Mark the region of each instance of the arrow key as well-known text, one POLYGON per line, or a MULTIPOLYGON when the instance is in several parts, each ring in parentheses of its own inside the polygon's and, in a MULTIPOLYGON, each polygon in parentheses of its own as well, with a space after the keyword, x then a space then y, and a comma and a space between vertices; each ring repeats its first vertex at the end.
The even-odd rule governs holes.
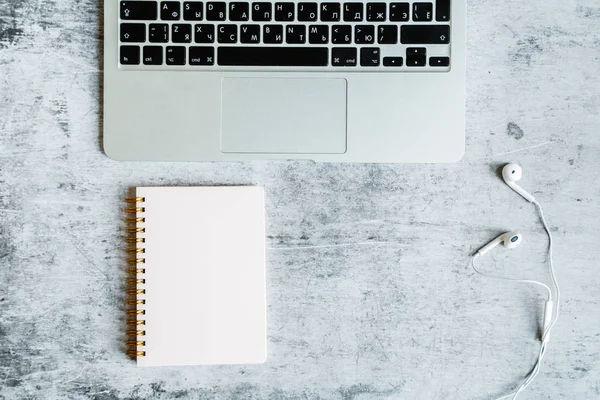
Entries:
POLYGON ((408 57, 412 55, 422 55, 422 56, 426 55, 426 48, 422 47, 408 47, 406 51, 408 57))
POLYGON ((448 67, 450 63, 450 61, 449 57, 430 57, 429 61, 429 65, 432 67, 448 67))
POLYGON ((402 67, 403 65, 403 58, 401 57, 384 57, 383 60, 383 65, 387 67, 402 67))
POLYGON ((120 38, 121 42, 132 42, 143 43, 146 38, 146 25, 142 23, 122 23, 120 27, 120 38))
POLYGON ((426 64, 426 56, 422 55, 408 55, 407 58, 406 65, 410 67, 416 67, 425 66, 426 64))

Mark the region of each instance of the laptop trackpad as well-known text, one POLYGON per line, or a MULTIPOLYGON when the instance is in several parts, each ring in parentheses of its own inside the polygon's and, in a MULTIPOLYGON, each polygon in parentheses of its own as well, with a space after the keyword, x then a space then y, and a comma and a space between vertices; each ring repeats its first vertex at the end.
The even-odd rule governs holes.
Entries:
POLYGON ((346 103, 347 83, 345 79, 325 79, 230 78, 225 78, 222 82, 221 150, 225 153, 314 153, 340 154, 346 152, 346 103))

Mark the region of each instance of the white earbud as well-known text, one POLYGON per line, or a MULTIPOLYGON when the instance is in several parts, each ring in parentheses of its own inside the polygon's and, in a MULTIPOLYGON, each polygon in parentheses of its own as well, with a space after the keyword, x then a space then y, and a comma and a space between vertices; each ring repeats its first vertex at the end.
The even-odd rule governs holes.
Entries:
POLYGON ((522 176, 522 168, 518 164, 514 163, 509 163, 503 167, 502 174, 503 179, 507 185, 523 197, 530 202, 535 202, 535 198, 533 196, 516 184, 516 182, 520 180, 522 176))
POLYGON ((500 235, 478 250, 476 254, 483 255, 498 245, 498 244, 503 243, 506 248, 511 249, 519 245, 522 241, 522 235, 519 233, 509 231, 504 233, 500 235))

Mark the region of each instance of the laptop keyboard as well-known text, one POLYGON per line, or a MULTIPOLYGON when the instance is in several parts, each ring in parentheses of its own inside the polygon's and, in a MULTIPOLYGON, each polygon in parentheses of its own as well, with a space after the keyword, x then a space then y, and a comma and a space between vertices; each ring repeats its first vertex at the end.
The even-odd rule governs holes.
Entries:
POLYGON ((121 1, 119 5, 119 64, 122 69, 172 70, 176 69, 199 70, 269 70, 285 68, 293 70, 312 71, 340 70, 345 71, 408 71, 447 72, 450 68, 450 0, 433 0, 429 2, 290 2, 144 1, 121 1))

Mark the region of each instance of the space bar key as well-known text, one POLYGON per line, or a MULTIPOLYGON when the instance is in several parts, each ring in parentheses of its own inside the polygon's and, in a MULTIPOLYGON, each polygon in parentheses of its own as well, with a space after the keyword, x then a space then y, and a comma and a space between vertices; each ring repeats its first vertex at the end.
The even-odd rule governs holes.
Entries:
POLYGON ((219 47, 217 54, 217 64, 223 66, 328 66, 328 48, 292 47, 219 47))

